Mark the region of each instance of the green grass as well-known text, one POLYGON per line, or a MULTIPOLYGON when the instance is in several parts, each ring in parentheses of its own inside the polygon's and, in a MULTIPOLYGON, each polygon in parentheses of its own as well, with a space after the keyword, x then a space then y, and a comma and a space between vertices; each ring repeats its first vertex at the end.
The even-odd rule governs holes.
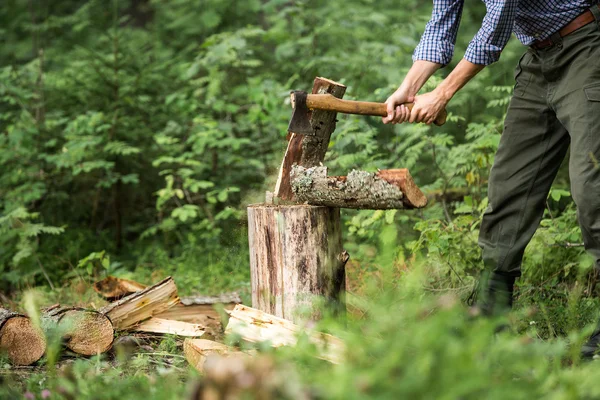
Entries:
MULTIPOLYGON (((390 271, 381 268, 376 274, 363 276, 360 295, 349 296, 350 311, 345 319, 325 318, 318 327, 342 338, 349 349, 344 364, 333 365, 315 358, 316 349, 302 339, 296 348, 267 351, 265 357, 277 366, 256 376, 275 382, 280 398, 292 398, 308 393, 315 398, 332 399, 395 399, 399 398, 474 399, 526 399, 543 398, 558 399, 595 398, 600 395, 600 367, 595 362, 585 363, 579 359, 579 347, 592 327, 579 329, 592 320, 596 303, 575 295, 568 298, 557 297, 549 300, 535 292, 525 299, 521 297, 509 320, 512 330, 496 333, 497 324, 507 321, 474 318, 452 291, 434 295, 423 289, 426 279, 420 268, 414 266, 398 278, 390 271)), ((34 369, 11 369, 3 362, 3 384, 0 388, 0 398, 20 398, 28 391, 40 399, 44 390, 50 391, 52 398, 103 399, 175 399, 188 397, 200 379, 181 356, 181 339, 167 337, 130 356, 117 352, 87 359, 62 359, 55 367, 46 360, 34 369)), ((255 398, 266 389, 247 388, 248 398, 255 398)), ((249 374, 259 374, 255 370, 251 368, 249 374)))

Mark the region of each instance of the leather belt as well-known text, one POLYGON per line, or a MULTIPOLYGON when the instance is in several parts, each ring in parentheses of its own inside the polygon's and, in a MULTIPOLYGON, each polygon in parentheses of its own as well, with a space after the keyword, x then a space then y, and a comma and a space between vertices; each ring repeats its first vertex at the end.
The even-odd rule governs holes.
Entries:
MULTIPOLYGON (((590 23, 595 21, 595 18, 593 14, 590 10, 586 10, 585 12, 581 14, 565 26, 558 31, 559 37, 564 37, 590 23)), ((537 49, 541 49, 546 48, 551 46, 556 43, 550 38, 536 42, 531 46, 537 49)), ((600 7, 598 4, 597 7, 600 7)))

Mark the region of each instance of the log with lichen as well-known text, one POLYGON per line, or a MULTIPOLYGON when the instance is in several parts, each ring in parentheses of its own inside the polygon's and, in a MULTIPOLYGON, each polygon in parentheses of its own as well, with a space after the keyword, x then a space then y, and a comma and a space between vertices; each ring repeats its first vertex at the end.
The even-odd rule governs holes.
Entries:
POLYGON ((6 354, 11 363, 15 365, 29 365, 34 363, 42 357, 46 349, 46 340, 41 330, 27 316, 10 311, 6 309, 0 308, 0 352, 6 354))
POLYGON ((423 208, 427 203, 427 199, 415 183, 407 169, 382 170, 375 173, 353 170, 346 176, 327 176, 327 167, 323 166, 308 168, 296 165, 292 169, 291 175, 292 189, 297 200, 312 205, 342 208, 365 209, 390 209, 423 208))

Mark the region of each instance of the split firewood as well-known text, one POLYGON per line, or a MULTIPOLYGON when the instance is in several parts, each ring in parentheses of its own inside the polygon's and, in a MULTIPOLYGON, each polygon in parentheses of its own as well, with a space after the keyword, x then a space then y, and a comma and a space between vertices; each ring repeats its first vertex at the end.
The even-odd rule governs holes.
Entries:
MULTIPOLYGON (((292 132, 288 132, 289 138, 288 146, 281 164, 278 178, 274 192, 274 196, 286 200, 293 200, 293 195, 292 188, 290 182, 290 173, 293 165, 296 164, 306 167, 318 166, 323 161, 329 145, 330 137, 336 126, 336 119, 337 113, 333 111, 321 110, 312 110, 310 120, 315 131, 315 135, 303 135, 292 132)), ((312 92, 314 94, 330 94, 338 98, 343 98, 346 89, 346 85, 321 77, 317 77, 314 81, 312 92)))
POLYGON ((43 311, 41 318, 42 329, 47 333, 53 330, 60 332, 66 347, 75 353, 88 356, 104 353, 111 348, 114 337, 114 328, 109 318, 105 315, 97 311, 80 308, 55 306, 43 311))
MULTIPOLYGON (((184 354, 188 363, 200 372, 204 374, 205 370, 204 365, 209 357, 218 355, 224 357, 238 357, 245 358, 249 356, 249 353, 240 351, 222 343, 210 340, 200 339, 184 339, 184 354)), ((253 354, 256 352, 250 352, 253 354)))
POLYGON ((322 166, 309 168, 296 165, 292 168, 291 177, 292 189, 297 200, 311 205, 341 208, 366 209, 388 209, 421 208, 427 204, 427 199, 415 183, 407 169, 381 170, 375 173, 353 170, 346 176, 327 176, 327 167, 322 166))
POLYGON ((300 335, 308 334, 308 340, 316 346, 319 352, 318 358, 337 364, 341 363, 345 349, 345 344, 337 337, 327 334, 316 332, 306 332, 299 326, 289 321, 263 312, 259 310, 242 305, 237 305, 229 316, 229 321, 225 333, 228 334, 236 334, 240 336, 242 340, 253 343, 264 342, 268 342, 272 347, 291 346, 295 346, 300 335))
POLYGON ((33 364, 41 358, 45 352, 46 348, 46 341, 42 331, 26 316, 1 308, 0 309, 0 351, 5 352, 12 364, 25 366, 33 364))
POLYGON ((203 323, 207 316, 218 320, 220 316, 214 305, 220 305, 226 310, 232 310, 238 304, 242 303, 239 293, 233 293, 227 293, 216 296, 192 296, 179 299, 180 303, 157 315, 155 317, 194 323, 203 323))
POLYGON ((121 298, 125 296, 145 289, 147 286, 134 281, 112 276, 108 276, 107 278, 94 283, 93 288, 99 295, 110 301, 113 301, 121 298))
POLYGON ((198 324, 194 324, 178 321, 154 317, 147 319, 134 327, 130 330, 141 332, 167 334, 171 334, 180 336, 195 337, 201 337, 205 332, 204 327, 198 324))
POLYGON ((222 335, 223 331, 223 327, 221 323, 221 317, 214 306, 223 307, 224 310, 232 310, 237 304, 241 303, 241 299, 238 293, 227 293, 217 296, 195 296, 182 298, 178 304, 154 316, 163 319, 173 320, 201 325, 208 335, 214 338, 222 335))
POLYGON ((256 351, 246 352, 239 351, 220 343, 200 339, 196 340, 186 339, 184 343, 184 353, 189 363, 203 374, 203 378, 196 385, 190 398, 196 400, 241 399, 249 398, 266 400, 285 399, 309 399, 308 391, 299 383, 299 379, 292 365, 276 364, 271 357, 257 354, 256 351))
POLYGON ((108 316, 117 330, 123 330, 131 328, 146 319, 162 312, 179 303, 179 299, 177 293, 177 288, 172 278, 168 277, 154 285, 150 286, 143 290, 136 292, 106 306, 99 311, 108 316))

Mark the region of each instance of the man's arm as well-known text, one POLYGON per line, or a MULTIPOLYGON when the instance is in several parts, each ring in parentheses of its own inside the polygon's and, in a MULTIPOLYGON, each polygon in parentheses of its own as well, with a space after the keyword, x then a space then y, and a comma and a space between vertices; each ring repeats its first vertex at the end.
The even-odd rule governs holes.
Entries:
POLYGON ((412 102, 420 89, 436 70, 446 65, 450 62, 454 52, 454 47, 462 13, 464 0, 434 0, 432 14, 419 43, 414 52, 413 57, 414 63, 400 87, 386 101, 388 108, 388 116, 382 119, 384 123, 397 123, 407 121, 410 116, 410 112, 402 103, 412 102))
MULTIPOLYGON (((487 3, 487 13, 483 21, 482 27, 469 45, 464 58, 444 81, 432 92, 417 96, 413 94, 411 98, 415 103, 412 112, 395 102, 400 97, 398 93, 404 87, 414 87, 416 82, 408 74, 404 81, 410 78, 411 82, 403 83, 400 87, 386 102, 388 106, 388 116, 383 119, 384 123, 392 122, 397 123, 406 121, 432 123, 454 95, 459 90, 471 79, 486 66, 498 60, 502 51, 510 37, 514 23, 518 0, 495 0, 487 3), (395 111, 390 113, 390 109, 395 111)), ((415 62, 413 68, 417 67, 415 62)))

